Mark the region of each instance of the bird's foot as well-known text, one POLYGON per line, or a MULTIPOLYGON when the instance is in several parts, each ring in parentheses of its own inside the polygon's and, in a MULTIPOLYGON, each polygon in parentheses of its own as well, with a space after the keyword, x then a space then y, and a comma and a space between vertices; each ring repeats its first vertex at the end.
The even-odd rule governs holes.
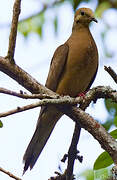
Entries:
POLYGON ((83 92, 82 92, 77 95, 80 97, 86 98, 85 97, 85 96, 87 92, 87 91, 83 92))

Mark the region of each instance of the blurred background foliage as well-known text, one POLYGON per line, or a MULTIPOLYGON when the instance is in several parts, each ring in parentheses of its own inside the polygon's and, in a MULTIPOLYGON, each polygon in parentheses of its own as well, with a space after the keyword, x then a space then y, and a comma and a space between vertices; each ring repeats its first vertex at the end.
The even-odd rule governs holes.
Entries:
MULTIPOLYGON (((74 11, 76 10, 81 3, 85 2, 89 3, 93 1, 91 0, 54 0, 56 1, 50 0, 43 0, 41 3, 41 7, 40 4, 40 0, 39 2, 39 6, 41 9, 39 8, 39 11, 32 14, 25 18, 20 20, 18 30, 26 39, 30 33, 35 33, 40 37, 38 38, 43 39, 44 33, 43 34, 44 28, 46 26, 44 26, 47 21, 51 22, 52 25, 56 36, 57 36, 59 19, 58 16, 58 12, 61 5, 62 7, 65 2, 69 3, 74 11), (47 10, 51 10, 55 14, 52 19, 50 16, 50 20, 46 15, 47 10)), ((117 126, 117 104, 114 103, 110 100, 105 100, 104 102, 106 110, 107 110, 108 114, 106 121, 102 124, 108 132, 112 127, 116 128, 117 126)), ((112 9, 117 12, 117 0, 96 0, 95 2, 97 5, 95 10, 95 14, 98 19, 102 19, 103 20, 103 13, 104 13, 109 10, 112 9)), ((110 59, 113 55, 114 54, 107 50, 106 46, 106 42, 105 40, 109 30, 113 28, 117 28, 112 26, 112 27, 105 21, 103 21, 104 26, 103 31, 101 31, 100 36, 102 40, 104 49, 105 56, 110 59)), ((98 166, 100 167, 101 162, 105 163, 104 164, 104 170, 98 172, 99 178, 105 171, 105 167, 110 165, 111 163, 112 165, 112 160, 107 157, 110 156, 104 152, 99 156, 95 162, 95 171, 98 166), (106 159, 109 159, 107 162, 106 164, 106 159)), ((88 169, 90 170, 85 170, 81 175, 80 177, 84 177, 87 180, 91 180, 95 179, 93 170, 88 169)), ((117 138, 117 131, 115 131, 114 134, 114 138, 117 138)))
MULTIPOLYGON (((59 7, 63 5, 64 3, 68 2, 72 7, 73 11, 75 11, 82 2, 86 2, 88 3, 92 1, 93 0, 56 0, 54 1, 50 0, 46 0, 41 3, 41 10, 40 10, 34 14, 30 15, 26 18, 21 20, 19 24, 19 32, 21 32, 26 38, 29 34, 29 33, 33 32, 38 34, 41 39, 43 36, 43 31, 44 25, 48 19, 45 15, 48 10, 49 8, 50 10, 55 12, 55 15, 52 20, 51 18, 51 24, 52 22, 55 33, 57 32, 58 28, 58 21, 57 10, 59 10, 59 7)), ((95 12, 97 18, 102 18, 103 13, 107 10, 111 8, 117 10, 117 0, 97 0, 95 1, 97 5, 95 12)), ((106 32, 105 30, 105 33, 102 33, 102 38, 103 36, 103 39, 106 32)))

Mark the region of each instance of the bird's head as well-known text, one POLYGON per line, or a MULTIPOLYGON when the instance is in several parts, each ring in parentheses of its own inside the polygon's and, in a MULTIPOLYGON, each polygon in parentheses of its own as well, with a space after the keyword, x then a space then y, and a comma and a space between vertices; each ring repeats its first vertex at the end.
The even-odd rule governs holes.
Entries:
POLYGON ((92 10, 88 8, 79 8, 76 12, 75 14, 74 21, 75 24, 80 24, 89 25, 90 22, 93 21, 97 23, 97 19, 96 21, 94 14, 92 10))

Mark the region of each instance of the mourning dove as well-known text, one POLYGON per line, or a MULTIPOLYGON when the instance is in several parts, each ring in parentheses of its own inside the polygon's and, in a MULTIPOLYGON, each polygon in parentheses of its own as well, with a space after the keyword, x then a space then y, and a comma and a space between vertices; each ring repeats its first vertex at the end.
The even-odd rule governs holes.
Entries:
MULTIPOLYGON (((97 22, 91 9, 87 8, 79 8, 76 12, 74 17, 74 21, 71 35, 67 41, 62 45, 57 48, 53 56, 50 66, 49 72, 45 86, 55 92, 61 95, 69 95, 72 97, 76 97, 80 93, 87 91, 90 87, 94 80, 97 72, 98 64, 98 53, 96 45, 89 29, 89 22, 93 21, 97 22)), ((27 148, 23 158, 25 164, 24 169, 24 174, 28 167, 32 169, 36 162, 46 143, 51 134, 51 133, 55 126, 57 122, 63 114, 57 110, 55 106, 50 105, 42 107, 40 113, 35 132, 27 148)))

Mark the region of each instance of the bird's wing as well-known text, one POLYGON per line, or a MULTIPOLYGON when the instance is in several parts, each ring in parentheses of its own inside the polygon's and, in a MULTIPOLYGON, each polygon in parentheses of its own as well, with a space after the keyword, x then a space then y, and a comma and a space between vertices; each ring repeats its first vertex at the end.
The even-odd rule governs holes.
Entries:
MULTIPOLYGON (((67 60, 69 50, 69 46, 65 43, 65 44, 59 46, 54 53, 53 58, 52 58, 50 66, 48 75, 45 86, 55 92, 57 88, 58 84, 64 70, 65 65, 67 60)), ((39 118, 37 122, 37 126, 39 124, 40 118, 42 114, 43 114, 47 107, 46 106, 42 106, 40 112, 39 118)))
POLYGON ((95 79, 98 69, 98 63, 97 66, 96 71, 89 84, 87 88, 86 89, 86 93, 90 88, 95 79))
POLYGON ((63 71, 64 71, 64 69, 67 59, 69 50, 69 46, 66 44, 62 44, 64 45, 59 46, 56 50, 54 54, 50 65, 50 69, 48 75, 45 86, 55 92, 56 90, 60 79, 63 71))

